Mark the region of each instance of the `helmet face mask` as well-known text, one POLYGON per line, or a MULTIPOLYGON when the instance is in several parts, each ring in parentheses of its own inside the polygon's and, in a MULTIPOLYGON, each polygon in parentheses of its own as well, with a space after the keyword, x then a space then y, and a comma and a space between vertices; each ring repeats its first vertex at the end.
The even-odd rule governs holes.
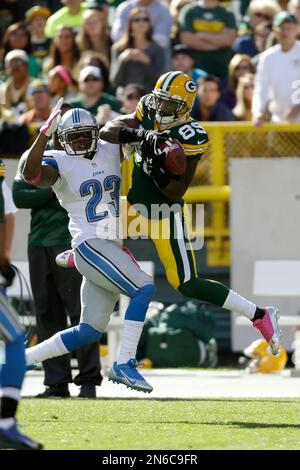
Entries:
POLYGON ((193 81, 190 76, 182 72, 176 71, 178 72, 169 72, 160 77, 157 82, 153 91, 153 106, 156 112, 156 119, 160 128, 164 128, 183 121, 188 118, 196 95, 196 85, 193 81))
POLYGON ((96 151, 98 139, 98 128, 96 120, 92 114, 85 110, 78 108, 70 110, 64 114, 59 124, 57 133, 59 141, 61 145, 67 154, 87 157, 96 151))

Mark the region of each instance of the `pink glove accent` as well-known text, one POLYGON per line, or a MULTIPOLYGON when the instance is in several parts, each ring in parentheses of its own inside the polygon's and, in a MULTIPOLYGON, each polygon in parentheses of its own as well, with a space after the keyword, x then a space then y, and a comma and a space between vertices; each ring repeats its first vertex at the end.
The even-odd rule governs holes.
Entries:
POLYGON ((60 115, 61 113, 61 107, 63 102, 63 98, 60 98, 57 103, 46 122, 44 124, 40 129, 40 134, 43 134, 49 137, 57 130, 58 124, 61 117, 60 115))

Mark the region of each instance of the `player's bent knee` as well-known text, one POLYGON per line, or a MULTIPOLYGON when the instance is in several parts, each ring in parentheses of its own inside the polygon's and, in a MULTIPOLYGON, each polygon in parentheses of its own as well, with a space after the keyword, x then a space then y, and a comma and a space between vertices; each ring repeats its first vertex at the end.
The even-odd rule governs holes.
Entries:
POLYGON ((190 280, 184 283, 179 285, 178 288, 178 289, 181 293, 182 294, 187 297, 193 296, 193 282, 191 278, 190 280))
POLYGON ((72 351, 88 344, 96 342, 100 340, 102 332, 97 330, 93 327, 86 323, 80 323, 79 325, 75 326, 64 332, 62 336, 62 340, 66 348, 70 351, 72 351))
POLYGON ((145 302, 150 302, 153 297, 155 292, 155 288, 154 284, 147 284, 139 289, 134 293, 132 297, 138 297, 136 296, 142 297, 145 302))

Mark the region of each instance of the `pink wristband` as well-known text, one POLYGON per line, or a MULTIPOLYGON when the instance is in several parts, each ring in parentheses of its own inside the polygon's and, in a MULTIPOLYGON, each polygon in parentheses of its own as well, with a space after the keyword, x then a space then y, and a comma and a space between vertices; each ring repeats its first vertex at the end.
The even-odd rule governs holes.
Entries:
POLYGON ((34 178, 30 179, 25 179, 25 181, 31 184, 36 184, 40 182, 42 173, 41 170, 40 171, 34 178))

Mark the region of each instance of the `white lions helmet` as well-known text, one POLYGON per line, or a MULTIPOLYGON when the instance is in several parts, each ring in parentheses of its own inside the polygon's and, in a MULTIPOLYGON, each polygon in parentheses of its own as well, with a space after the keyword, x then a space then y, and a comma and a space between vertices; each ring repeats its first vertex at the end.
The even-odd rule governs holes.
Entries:
POLYGON ((95 117, 89 112, 81 108, 73 108, 66 112, 62 117, 59 123, 57 131, 58 140, 65 151, 71 155, 79 155, 87 157, 91 154, 96 151, 99 131, 95 117))

